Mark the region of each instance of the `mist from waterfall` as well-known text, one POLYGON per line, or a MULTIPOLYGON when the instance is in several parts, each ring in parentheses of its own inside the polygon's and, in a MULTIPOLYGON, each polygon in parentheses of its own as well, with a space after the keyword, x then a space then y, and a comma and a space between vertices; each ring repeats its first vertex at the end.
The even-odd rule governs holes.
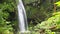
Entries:
POLYGON ((19 0, 18 9, 18 14, 19 24, 20 32, 24 32, 27 31, 28 27, 27 21, 26 12, 24 8, 22 0, 19 0))

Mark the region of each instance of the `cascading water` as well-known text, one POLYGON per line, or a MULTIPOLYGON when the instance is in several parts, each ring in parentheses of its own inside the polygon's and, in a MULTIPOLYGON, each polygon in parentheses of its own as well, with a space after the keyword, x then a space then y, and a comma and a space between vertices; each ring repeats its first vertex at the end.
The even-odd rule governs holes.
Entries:
POLYGON ((22 0, 19 0, 18 9, 18 14, 19 24, 20 32, 23 33, 27 31, 28 27, 26 14, 23 4, 22 0))

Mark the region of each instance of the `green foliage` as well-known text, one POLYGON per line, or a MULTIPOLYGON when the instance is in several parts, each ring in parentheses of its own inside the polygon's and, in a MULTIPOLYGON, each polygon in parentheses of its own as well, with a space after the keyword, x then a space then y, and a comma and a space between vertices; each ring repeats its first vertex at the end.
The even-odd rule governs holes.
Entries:
MULTIPOLYGON (((48 34, 55 34, 56 32, 56 30, 60 29, 60 12, 55 12, 57 13, 53 13, 53 16, 49 18, 45 21, 41 22, 41 24, 37 24, 34 28, 34 31, 37 31, 42 32, 48 34), (54 31, 54 32, 53 33, 53 31, 54 31)), ((57 32, 58 32, 58 31, 57 30, 57 32)))
MULTIPOLYGON (((53 13, 53 9, 54 9, 53 6, 54 2, 53 4, 53 0, 23 0, 26 10, 29 24, 29 29, 31 32, 31 34, 41 34, 39 33, 44 34, 55 34, 55 30, 60 29, 60 12, 59 12, 53 13), (51 18, 52 12, 53 14, 53 16, 51 18), (53 29, 53 33, 52 31, 53 29), (50 18, 49 19, 49 17, 50 17, 50 18), (43 22, 42 23, 42 21, 43 21, 43 22), (34 26, 35 26, 35 27, 34 28, 34 26), (42 31, 42 32, 41 33, 41 31, 42 31)), ((15 0, 1 0, 0 3, 0 34, 13 34, 14 31, 16 31, 15 34, 17 31, 17 27, 18 29, 17 24, 17 22, 16 15, 17 17, 16 12, 17 14, 16 10, 17 12, 16 5, 17 7, 16 3, 17 2, 18 4, 18 0, 16 0, 16 1, 15 3, 15 0), (16 20, 15 21, 15 19, 16 19, 16 20)), ((60 1, 54 4, 57 4, 57 6, 60 6, 60 1)), ((59 0, 55 0, 57 1, 59 0)))
MULTIPOLYGON (((60 23, 59 22, 60 22, 60 15, 59 14, 60 14, 60 12, 57 12, 55 13, 53 11, 54 8, 53 7, 54 7, 54 1, 53 0, 38 0, 38 1, 35 1, 33 0, 34 1, 26 0, 24 2, 25 3, 25 7, 27 12, 27 16, 28 16, 28 22, 29 22, 29 25, 30 27, 29 27, 29 30, 33 31, 34 33, 35 34, 37 32, 40 34, 41 31, 43 32, 41 34, 45 33, 44 34, 55 34, 55 31, 53 33, 52 30, 57 30, 57 29, 60 29, 60 23), (53 16, 52 16, 52 13, 54 13, 53 16), (42 21, 44 21, 42 22, 42 21), (52 16, 52 17, 51 16, 52 16), (30 20, 29 19, 30 19, 30 20), (36 26, 35 25, 36 25, 36 26), (34 26, 35 26, 35 27, 34 26)), ((55 0, 56 2, 60 0, 55 0)), ((56 7, 57 11, 59 10, 56 7)), ((59 9, 60 10, 60 9, 59 9)))
POLYGON ((60 6, 60 1, 56 2, 55 5, 56 3, 59 8, 60 6))
POLYGON ((10 13, 15 12, 16 8, 16 4, 14 4, 13 0, 1 0, 0 5, 0 34, 13 34, 13 28, 11 23, 13 22, 9 20, 9 18, 13 17, 11 15, 10 13), (11 17, 10 17, 10 16, 11 16, 11 17))

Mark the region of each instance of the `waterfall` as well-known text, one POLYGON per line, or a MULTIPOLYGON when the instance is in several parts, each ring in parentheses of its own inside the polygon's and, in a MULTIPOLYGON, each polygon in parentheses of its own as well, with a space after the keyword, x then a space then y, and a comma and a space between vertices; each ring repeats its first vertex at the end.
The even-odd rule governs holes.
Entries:
POLYGON ((27 20, 26 13, 22 0, 19 0, 19 4, 17 5, 18 9, 18 14, 19 24, 20 32, 24 33, 25 32, 27 31, 28 27, 27 20))

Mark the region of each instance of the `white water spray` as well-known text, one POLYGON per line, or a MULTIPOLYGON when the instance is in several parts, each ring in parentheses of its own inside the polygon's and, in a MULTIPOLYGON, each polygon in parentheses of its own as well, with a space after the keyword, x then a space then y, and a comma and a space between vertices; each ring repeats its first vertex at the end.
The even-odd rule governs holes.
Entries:
POLYGON ((27 31, 28 27, 27 21, 26 12, 24 8, 22 0, 19 0, 18 8, 18 12, 19 24, 20 32, 23 33, 27 31))

